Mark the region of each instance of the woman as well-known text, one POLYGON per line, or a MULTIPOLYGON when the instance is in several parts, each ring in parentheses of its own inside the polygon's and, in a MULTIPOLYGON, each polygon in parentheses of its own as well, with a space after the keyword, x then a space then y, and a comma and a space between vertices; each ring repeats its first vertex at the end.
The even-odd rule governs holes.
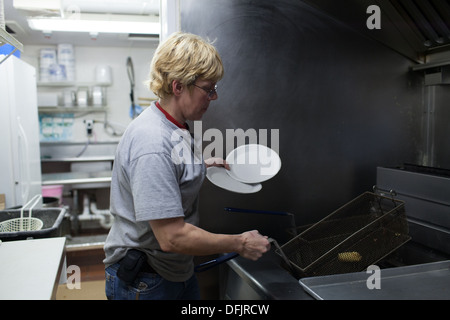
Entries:
POLYGON ((193 142, 186 126, 186 120, 200 120, 212 101, 218 98, 215 84, 223 77, 223 67, 221 59, 214 47, 196 35, 178 32, 159 45, 152 60, 149 87, 159 97, 159 101, 154 103, 129 125, 117 148, 112 177, 110 209, 115 218, 105 244, 105 254, 106 294, 109 299, 200 299, 197 280, 194 273, 193 256, 232 252, 236 252, 245 258, 256 260, 270 248, 269 241, 255 230, 234 235, 213 234, 198 227, 198 194, 208 166, 229 166, 221 159, 214 158, 204 161, 196 161, 202 156, 194 154, 193 142))

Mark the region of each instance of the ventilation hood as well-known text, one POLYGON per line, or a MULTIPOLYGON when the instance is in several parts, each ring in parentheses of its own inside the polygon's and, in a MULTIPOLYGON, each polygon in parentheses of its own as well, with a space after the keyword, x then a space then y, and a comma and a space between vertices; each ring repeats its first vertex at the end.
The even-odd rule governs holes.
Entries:
POLYGON ((337 20, 366 35, 379 41, 398 52, 418 63, 426 63, 428 55, 438 51, 450 51, 450 0, 332 0, 302 0, 326 13, 337 20), (381 29, 368 29, 366 23, 371 14, 367 12, 367 8, 372 5, 376 5, 380 8, 381 24, 381 29))

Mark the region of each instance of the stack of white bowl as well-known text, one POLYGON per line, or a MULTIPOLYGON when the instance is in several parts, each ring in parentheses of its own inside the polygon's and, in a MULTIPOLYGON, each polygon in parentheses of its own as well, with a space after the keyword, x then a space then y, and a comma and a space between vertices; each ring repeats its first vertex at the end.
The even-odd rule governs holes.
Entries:
POLYGON ((72 44, 59 44, 57 48, 58 58, 58 63, 65 72, 65 80, 68 81, 75 81, 75 62, 74 49, 72 44))

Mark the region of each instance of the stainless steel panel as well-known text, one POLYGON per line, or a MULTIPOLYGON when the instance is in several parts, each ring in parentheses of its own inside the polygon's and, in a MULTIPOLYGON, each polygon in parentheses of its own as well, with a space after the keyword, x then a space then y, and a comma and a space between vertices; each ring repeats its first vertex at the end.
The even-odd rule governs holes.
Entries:
POLYGON ((405 208, 409 223, 409 232, 413 241, 448 254, 450 253, 450 179, 449 177, 426 174, 397 169, 379 167, 377 170, 377 187, 383 190, 395 190, 397 194, 396 198, 405 201, 405 208))
POLYGON ((440 203, 444 205, 450 206, 450 178, 441 176, 417 173, 404 170, 390 168, 378 167, 377 170, 377 187, 387 190, 393 190, 402 195, 412 196, 423 199, 440 203))
POLYGON ((228 268, 223 272, 227 272, 226 275, 220 275, 224 277, 224 290, 222 298, 228 300, 263 300, 267 299, 267 297, 259 293, 255 290, 249 285, 236 273, 231 269, 228 268))
MULTIPOLYGON (((450 169, 450 150, 449 146, 450 128, 449 122, 450 116, 450 109, 447 102, 450 101, 450 91, 448 86, 440 85, 435 87, 435 104, 433 109, 433 114, 430 115, 434 122, 434 130, 432 133, 433 145, 434 149, 432 154, 434 161, 431 165, 433 166, 450 169)), ((446 69, 443 69, 443 73, 448 75, 449 71, 447 67, 446 69)))
POLYGON ((394 198, 401 200, 405 202, 405 207, 408 217, 421 220, 439 226, 444 226, 450 230, 450 206, 444 205, 443 204, 430 201, 402 195, 398 195, 394 198))
POLYGON ((254 299, 277 300, 299 300, 306 299, 311 300, 311 297, 302 289, 297 280, 280 265, 280 257, 272 250, 257 261, 253 261, 239 257, 235 259, 227 261, 226 265, 220 268, 221 274, 222 298, 227 297, 233 299, 254 299))
POLYGON ((440 262, 411 266, 394 268, 381 270, 380 279, 380 289, 368 289, 367 282, 371 274, 364 272, 318 277, 304 278, 299 281, 303 288, 315 298, 322 300, 345 300, 347 299, 356 300, 450 300, 450 292, 448 289, 448 285, 450 277, 450 260, 440 262))
POLYGON ((409 230, 413 240, 414 241, 428 247, 439 251, 445 254, 450 254, 450 229, 443 228, 429 223, 417 220, 409 219, 409 230))

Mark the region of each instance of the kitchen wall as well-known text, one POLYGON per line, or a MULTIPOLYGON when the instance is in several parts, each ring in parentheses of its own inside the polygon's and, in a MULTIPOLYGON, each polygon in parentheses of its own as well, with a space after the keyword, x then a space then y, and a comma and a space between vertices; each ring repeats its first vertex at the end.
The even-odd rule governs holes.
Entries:
POLYGON ((438 85, 426 87, 426 95, 429 99, 427 104, 427 108, 424 108, 424 114, 429 115, 427 123, 424 120, 424 134, 428 133, 428 153, 424 159, 426 165, 441 168, 450 169, 450 151, 449 144, 450 128, 449 124, 450 114, 450 110, 448 104, 450 97, 450 88, 448 84, 444 85, 438 85))
MULTIPOLYGON (((129 55, 133 60, 136 83, 135 92, 135 99, 136 103, 146 103, 143 101, 138 101, 138 97, 154 98, 153 93, 148 90, 142 83, 147 79, 151 59, 158 42, 149 42, 148 48, 126 47, 75 46, 76 80, 77 83, 95 82, 95 67, 98 65, 109 65, 112 70, 113 84, 107 88, 107 107, 106 118, 117 132, 122 132, 132 119, 128 116, 131 103, 129 95, 130 91, 130 84, 126 67, 126 60, 129 55)), ((73 127, 73 135, 69 142, 77 143, 78 142, 84 143, 87 139, 86 131, 83 120, 88 119, 98 120, 103 123, 94 123, 94 134, 90 142, 105 142, 118 141, 119 137, 109 134, 104 129, 105 113, 100 112, 87 114, 83 113, 74 113, 75 119, 73 127)), ((21 58, 34 66, 39 73, 39 63, 40 49, 49 47, 56 48, 56 46, 47 46, 25 45, 24 51, 21 58)), ((55 92, 60 94, 65 89, 60 87, 55 88, 37 87, 40 92, 55 92)), ((70 39, 66 42, 70 44, 70 39)))
POLYGON ((192 32, 213 40, 221 55, 225 66, 225 76, 219 84, 219 99, 213 102, 203 120, 203 130, 218 128, 225 134, 225 129, 279 129, 279 146, 282 168, 276 177, 264 183, 261 192, 245 195, 233 193, 220 189, 206 180, 201 193, 201 222, 205 228, 218 232, 237 232, 256 227, 269 233, 282 227, 283 221, 274 215, 269 218, 223 212, 225 206, 290 212, 295 215, 297 226, 316 222, 363 192, 371 190, 376 181, 376 166, 398 166, 405 162, 417 163, 420 158, 421 140, 421 80, 408 71, 413 62, 383 45, 352 29, 301 1, 296 0, 268 1, 232 0, 228 1, 210 0, 186 0, 181 3, 181 30, 192 32))

